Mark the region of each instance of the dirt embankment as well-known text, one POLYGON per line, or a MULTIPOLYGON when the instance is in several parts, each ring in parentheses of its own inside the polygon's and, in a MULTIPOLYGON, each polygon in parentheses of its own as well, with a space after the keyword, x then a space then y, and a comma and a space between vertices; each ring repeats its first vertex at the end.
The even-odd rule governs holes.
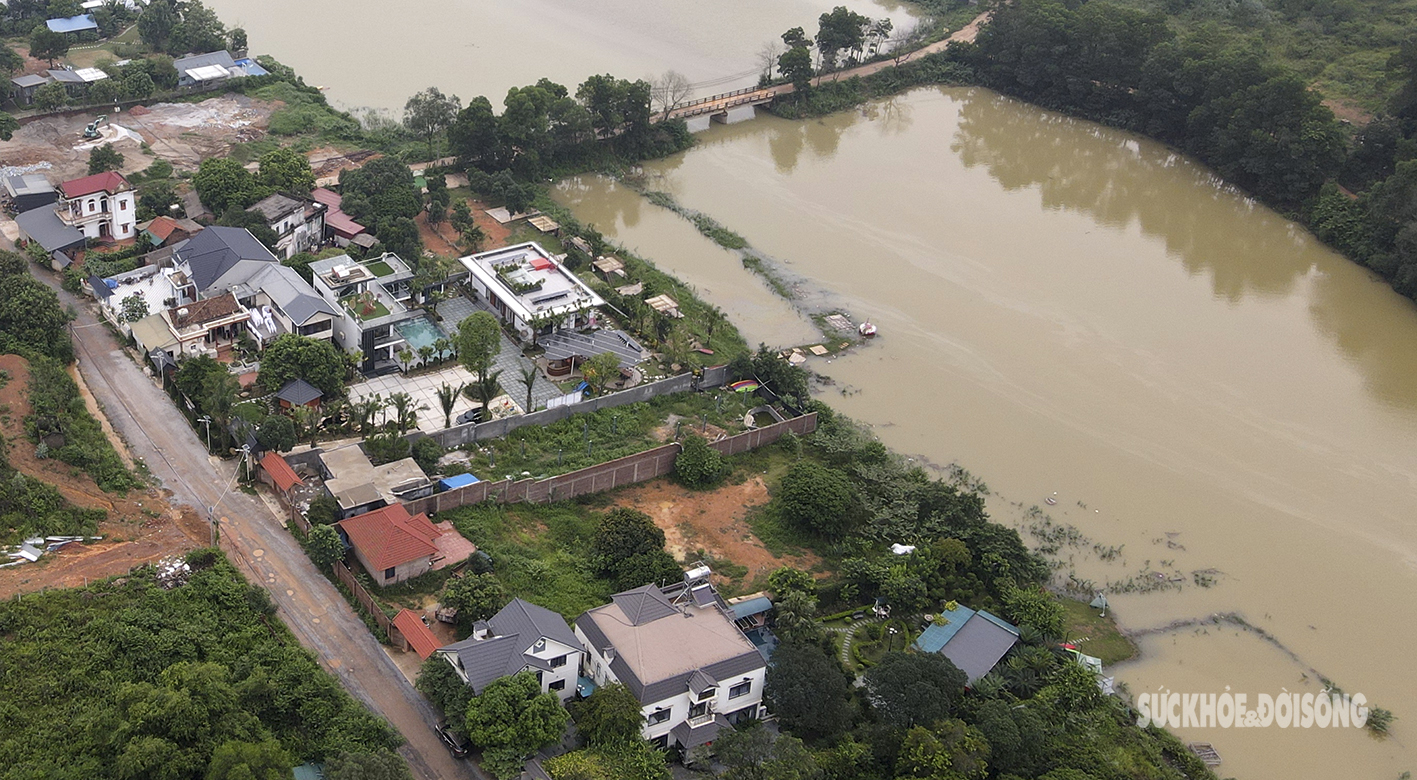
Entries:
POLYGON ((814 555, 780 557, 771 553, 753 533, 745 519, 753 508, 765 505, 769 500, 767 488, 761 477, 756 476, 742 483, 724 486, 712 491, 691 491, 666 479, 661 479, 623 490, 616 495, 615 505, 633 508, 648 514, 665 533, 668 551, 682 561, 693 561, 701 549, 714 557, 747 567, 746 584, 786 565, 809 571, 821 561, 814 555))
MULTIPOLYGON (((67 500, 78 507, 103 509, 109 514, 98 530, 105 540, 85 545, 74 544, 44 556, 40 562, 0 570, 0 597, 55 587, 74 587, 90 580, 120 574, 138 565, 190 550, 207 543, 210 534, 204 521, 189 508, 175 509, 166 502, 167 492, 152 488, 120 496, 101 491, 90 477, 58 461, 35 458, 35 448, 24 432, 24 419, 30 412, 28 389, 30 375, 27 360, 14 354, 0 356, 0 368, 11 377, 0 389, 0 408, 9 412, 0 416, 0 434, 4 437, 10 465, 26 475, 54 485, 67 500)), ((112 429, 101 415, 96 415, 114 440, 112 429)))

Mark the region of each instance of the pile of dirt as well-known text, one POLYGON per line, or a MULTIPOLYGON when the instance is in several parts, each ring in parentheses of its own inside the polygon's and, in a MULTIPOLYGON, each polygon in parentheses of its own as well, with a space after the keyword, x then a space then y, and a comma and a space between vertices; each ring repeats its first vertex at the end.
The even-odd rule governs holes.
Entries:
POLYGON ((667 550, 681 561, 694 560, 698 550, 747 568, 745 583, 764 577, 784 565, 811 571, 821 560, 812 554, 780 557, 767 550, 745 521, 749 511, 769 502, 768 490, 761 477, 756 476, 744 483, 724 486, 712 491, 691 491, 666 479, 659 479, 623 490, 616 494, 615 506, 629 507, 647 513, 665 533, 667 550))
MULTIPOLYGON (((0 356, 0 368, 11 377, 0 390, 0 408, 9 412, 0 416, 0 434, 4 437, 11 466, 27 475, 55 486, 68 501, 78 507, 103 509, 109 514, 97 531, 105 540, 88 544, 72 544, 44 556, 39 563, 0 570, 0 597, 52 587, 74 587, 87 581, 123 573, 134 567, 202 546, 210 540, 206 523, 190 507, 173 508, 167 500, 170 492, 152 488, 121 495, 103 492, 89 476, 55 460, 36 458, 35 447, 24 432, 24 419, 30 412, 28 389, 30 374, 27 360, 14 354, 0 356)), ((117 439, 94 404, 89 410, 102 422, 111 439, 117 439)))

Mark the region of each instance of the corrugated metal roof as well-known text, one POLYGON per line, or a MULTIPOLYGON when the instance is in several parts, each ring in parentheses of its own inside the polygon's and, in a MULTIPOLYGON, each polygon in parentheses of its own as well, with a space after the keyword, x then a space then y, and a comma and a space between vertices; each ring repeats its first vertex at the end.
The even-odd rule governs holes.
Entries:
POLYGON ((1016 634, 977 613, 944 646, 940 652, 966 674, 970 684, 989 673, 1001 658, 1019 641, 1016 634))
POLYGON ((957 606, 955 610, 942 612, 939 617, 944 623, 933 623, 925 629, 915 641, 915 645, 923 652, 931 653, 938 652, 963 626, 976 613, 972 609, 962 606, 957 606))
POLYGON ((729 605, 735 619, 740 619, 767 612, 772 609, 772 602, 768 597, 761 596, 729 605))
POLYGON ((52 32, 67 33, 91 30, 97 30, 98 26, 93 14, 83 14, 72 17, 49 19, 45 23, 52 32))

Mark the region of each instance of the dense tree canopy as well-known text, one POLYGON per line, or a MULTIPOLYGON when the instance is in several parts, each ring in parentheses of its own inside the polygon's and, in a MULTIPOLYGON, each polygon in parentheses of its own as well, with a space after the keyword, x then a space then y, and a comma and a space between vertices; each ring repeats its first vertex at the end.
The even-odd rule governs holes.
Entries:
POLYGON ((489 573, 479 574, 468 573, 460 577, 450 578, 439 599, 442 605, 457 610, 457 623, 461 630, 470 632, 476 622, 490 618, 509 601, 505 590, 495 576, 489 573))
POLYGON ((864 682, 868 700, 882 721, 898 727, 928 725, 948 718, 953 714, 964 692, 966 675, 947 658, 937 653, 904 653, 892 652, 886 654, 877 665, 866 671, 864 682))
POLYGON ((850 681, 834 658, 818 645, 805 643, 790 643, 780 646, 774 654, 767 673, 764 700, 768 707, 792 733, 811 739, 832 739, 845 732, 851 725, 850 681))
POLYGON ((260 157, 257 178, 257 183, 266 190, 272 192, 288 192, 298 194, 308 194, 314 187, 315 177, 306 156, 291 148, 286 147, 270 151, 260 157))
POLYGON ((29 274, 28 269, 22 266, 17 273, 0 273, 0 352, 27 355, 45 355, 67 364, 74 360, 73 346, 67 332, 70 315, 60 304, 57 295, 49 288, 29 274))
POLYGON ((193 183, 203 204, 215 214, 221 214, 232 208, 244 209, 263 197, 264 191, 250 172, 237 160, 227 157, 209 157, 202 162, 193 178, 193 183))
POLYGON ((529 672, 522 672, 512 676, 500 678, 491 683, 469 703, 465 719, 466 734, 473 743, 483 749, 483 765, 500 779, 507 780, 519 774, 525 757, 544 745, 559 739, 570 716, 562 706, 556 694, 551 692, 543 693, 537 677, 529 672))
POLYGON ((839 537, 851 530, 859 520, 858 502, 855 491, 848 480, 838 472, 809 459, 794 463, 782 480, 774 499, 778 511, 783 520, 802 529, 831 538, 839 537))
POLYGON ((615 508, 605 513, 597 525, 590 552, 591 557, 600 573, 612 582, 616 590, 626 590, 652 583, 667 584, 681 579, 682 571, 671 555, 664 550, 665 535, 645 513, 627 508, 615 508))
POLYGON ((576 716, 577 731, 593 747, 633 741, 640 738, 644 719, 642 712, 642 706, 628 687, 620 683, 610 683, 596 689, 578 708, 576 716))
POLYGON ((275 392, 292 379, 303 379, 321 391, 326 399, 342 396, 349 362, 329 341, 291 334, 284 334, 272 341, 262 354, 258 379, 267 392, 275 392))

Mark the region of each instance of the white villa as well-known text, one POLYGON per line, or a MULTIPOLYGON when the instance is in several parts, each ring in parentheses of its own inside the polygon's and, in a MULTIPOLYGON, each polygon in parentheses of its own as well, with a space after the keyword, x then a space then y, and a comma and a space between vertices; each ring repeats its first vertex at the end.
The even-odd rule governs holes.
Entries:
POLYGON ((625 684, 642 704, 645 721, 643 736, 661 748, 677 743, 683 750, 712 742, 721 729, 742 721, 761 717, 766 661, 737 625, 730 609, 709 582, 710 569, 702 565, 685 573, 684 581, 664 588, 649 585, 612 596, 612 603, 583 613, 575 622, 575 633, 587 651, 583 673, 598 686, 616 682, 625 684))
POLYGON ((470 284, 497 313, 499 317, 524 339, 531 340, 534 334, 546 335, 563 328, 577 328, 593 323, 593 310, 606 302, 534 241, 460 258, 460 262, 471 274, 470 284))
POLYGON ((478 621, 470 638, 441 648, 436 652, 450 663, 461 679, 478 695, 495 679, 531 670, 538 677, 543 692, 555 692, 563 703, 576 693, 576 682, 584 653, 579 640, 560 615, 516 597, 488 621, 478 621))

